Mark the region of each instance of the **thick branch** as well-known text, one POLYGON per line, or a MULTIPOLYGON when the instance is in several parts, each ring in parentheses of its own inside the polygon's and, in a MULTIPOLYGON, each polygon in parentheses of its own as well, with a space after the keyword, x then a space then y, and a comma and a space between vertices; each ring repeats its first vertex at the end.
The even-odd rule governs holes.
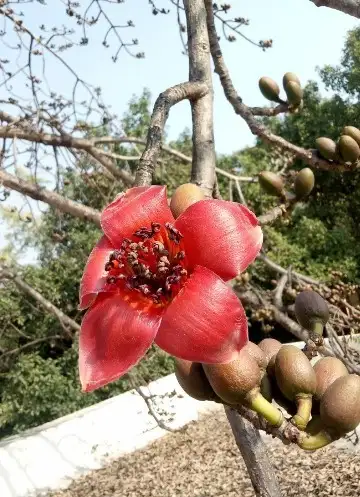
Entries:
POLYGON ((155 104, 147 137, 146 147, 140 159, 135 178, 135 184, 138 186, 144 186, 151 185, 153 172, 154 171, 161 146, 165 124, 171 107, 176 104, 185 99, 196 101, 208 93, 208 89, 206 84, 201 82, 186 82, 173 87, 160 94, 155 104))
POLYGON ((257 429, 247 420, 239 415, 239 413, 230 407, 225 407, 225 411, 235 439, 237 445, 243 457, 257 497, 281 497, 281 493, 274 475, 274 471, 269 460, 265 446, 257 429))
POLYGON ((344 13, 360 19, 360 2, 356 0, 310 0, 315 6, 320 7, 326 7, 340 11, 344 13))
POLYGON ((215 175, 216 157, 214 143, 213 118, 213 92, 209 41, 206 20, 206 12, 204 4, 204 0, 184 0, 184 5, 187 22, 188 48, 189 64, 189 81, 202 81, 208 87, 208 93, 198 100, 191 102, 192 110, 193 136, 193 159, 191 180, 203 189, 206 196, 211 199, 216 177, 215 175))
POLYGON ((297 158, 302 160, 307 164, 315 168, 340 172, 351 171, 355 168, 342 164, 335 164, 325 160, 320 157, 315 150, 307 150, 301 147, 295 145, 272 133, 262 124, 257 120, 249 107, 243 103, 234 86, 229 72, 224 61, 220 47, 214 21, 213 12, 213 8, 211 0, 205 0, 206 7, 208 12, 207 19, 211 52, 216 72, 219 76, 226 98, 232 106, 236 114, 240 115, 246 122, 252 133, 260 138, 265 142, 271 144, 294 154, 297 158))
POLYGON ((53 315, 65 326, 76 332, 80 330, 80 326, 72 319, 69 317, 53 304, 44 297, 37 291, 20 278, 20 276, 14 274, 10 271, 6 269, 2 269, 0 272, 0 278, 5 278, 10 280, 23 292, 35 300, 46 310, 53 315))
POLYGON ((58 135, 38 132, 34 130, 17 128, 8 126, 2 126, 0 129, 0 138, 8 138, 12 139, 16 138, 30 142, 41 143, 45 145, 50 145, 54 147, 64 147, 82 150, 90 155, 95 159, 115 177, 121 180, 127 184, 131 184, 133 180, 132 176, 125 171, 118 168, 110 158, 103 154, 101 150, 96 148, 91 140, 73 137, 67 134, 58 135))
POLYGON ((42 201, 61 211, 82 219, 91 221, 99 227, 100 227, 100 213, 96 210, 66 198, 56 193, 36 185, 30 182, 17 177, 6 172, 0 169, 0 183, 6 187, 28 196, 36 200, 42 201))

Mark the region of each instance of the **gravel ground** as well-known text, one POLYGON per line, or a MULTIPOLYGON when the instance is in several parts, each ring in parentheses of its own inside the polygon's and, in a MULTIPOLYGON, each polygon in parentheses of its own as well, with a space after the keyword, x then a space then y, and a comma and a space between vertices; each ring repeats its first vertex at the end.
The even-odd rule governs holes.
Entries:
MULTIPOLYGON (((186 427, 184 431, 168 435, 145 448, 130 455, 117 460, 105 468, 94 472, 75 481, 68 489, 49 494, 49 497, 222 497, 254 497, 254 493, 243 462, 233 439, 224 414, 220 411, 186 427)), ((276 440, 272 440, 269 445, 269 452, 284 497, 360 497, 360 452, 330 447, 311 453, 304 452, 294 446, 285 446, 276 440)))

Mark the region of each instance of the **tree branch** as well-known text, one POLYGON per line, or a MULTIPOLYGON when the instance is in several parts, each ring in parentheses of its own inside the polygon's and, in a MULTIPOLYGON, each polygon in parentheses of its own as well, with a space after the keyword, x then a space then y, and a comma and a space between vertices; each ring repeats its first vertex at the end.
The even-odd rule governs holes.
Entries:
POLYGON ((45 145, 50 145, 54 147, 63 147, 76 149, 85 151, 96 160, 114 176, 129 185, 134 181, 130 174, 116 166, 113 160, 104 155, 101 150, 96 148, 91 140, 82 138, 76 138, 68 134, 64 133, 60 135, 39 132, 29 129, 23 129, 7 126, 0 126, 0 138, 18 139, 37 143, 41 143, 45 145))
POLYGON ((360 2, 356 0, 310 0, 315 6, 320 7, 326 7, 337 10, 349 15, 360 19, 360 2))
POLYGON ((164 92, 160 94, 155 104, 147 137, 146 147, 142 155, 136 172, 135 183, 138 186, 144 186, 151 185, 153 173, 161 146, 165 124, 171 107, 176 104, 185 99, 196 101, 208 93, 208 89, 206 84, 201 82, 185 82, 168 89, 164 92))
POLYGON ((10 280, 23 292, 35 300, 46 310, 57 318, 63 326, 70 328, 72 331, 76 332, 80 330, 80 326, 72 319, 69 317, 53 304, 44 297, 36 290, 26 283, 21 277, 6 269, 0 269, 0 279, 2 278, 10 280))
POLYGON ((72 215, 79 218, 93 222, 96 226, 100 227, 100 212, 90 207, 81 204, 66 198, 54 192, 38 186, 30 182, 17 177, 8 173, 1 169, 0 170, 0 183, 6 187, 28 196, 36 200, 42 201, 61 211, 72 215))
POLYGON ((318 155, 316 150, 307 150, 301 147, 297 146, 278 136, 272 133, 262 124, 257 120, 249 107, 243 103, 234 86, 231 77, 224 60, 219 43, 213 16, 213 6, 211 0, 205 0, 207 11, 207 21, 211 52, 216 72, 219 76, 226 98, 232 106, 236 114, 240 115, 246 122, 251 132, 266 142, 292 153, 299 159, 311 166, 315 168, 340 172, 352 171, 359 166, 348 166, 345 164, 331 163, 318 155))
POLYGON ((191 177, 191 181, 203 189, 206 197, 211 198, 216 178, 215 174, 216 158, 214 142, 213 119, 213 93, 209 41, 206 20, 206 12, 204 4, 204 0, 184 0, 184 5, 187 23, 189 70, 189 81, 200 81, 207 86, 208 90, 207 94, 195 101, 191 101, 192 113, 193 133, 192 137, 193 141, 193 160, 191 177))
POLYGON ((256 496, 261 497, 281 497, 280 489, 274 476, 274 470, 269 460, 265 446, 258 431, 248 420, 244 418, 235 410, 229 407, 225 406, 225 411, 237 445, 242 455, 246 465, 256 496))
POLYGON ((260 225, 265 225, 269 224, 273 222, 280 217, 282 217, 286 212, 286 206, 283 204, 279 205, 281 206, 277 206, 266 213, 257 217, 260 225))

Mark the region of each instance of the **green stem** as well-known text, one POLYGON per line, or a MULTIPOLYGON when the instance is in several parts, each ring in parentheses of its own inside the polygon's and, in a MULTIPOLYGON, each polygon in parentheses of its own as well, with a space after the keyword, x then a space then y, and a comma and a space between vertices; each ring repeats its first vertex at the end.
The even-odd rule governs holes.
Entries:
POLYGON ((323 424, 319 415, 314 415, 308 424, 306 428, 306 433, 309 435, 315 435, 320 432, 323 428, 323 424))
POLYGON ((325 431, 323 430, 315 435, 310 436, 306 435, 298 440, 298 446, 304 450, 316 450, 321 448, 331 443, 334 439, 325 431))
POLYGON ((258 389, 249 392, 247 396, 246 401, 250 408, 259 414, 272 425, 278 427, 282 424, 283 420, 283 416, 281 412, 273 405, 265 399, 258 389))
POLYGON ((265 373, 261 381, 260 387, 260 391, 267 401, 271 402, 273 397, 272 392, 272 386, 268 375, 265 373))
POLYGON ((323 328, 324 330, 323 322, 319 321, 313 321, 311 324, 311 334, 315 336, 315 337, 319 337, 323 336, 323 328))
POLYGON ((312 402, 312 396, 300 396, 296 398, 297 413, 292 417, 291 421, 301 430, 305 430, 306 427, 309 421, 311 416, 312 402))

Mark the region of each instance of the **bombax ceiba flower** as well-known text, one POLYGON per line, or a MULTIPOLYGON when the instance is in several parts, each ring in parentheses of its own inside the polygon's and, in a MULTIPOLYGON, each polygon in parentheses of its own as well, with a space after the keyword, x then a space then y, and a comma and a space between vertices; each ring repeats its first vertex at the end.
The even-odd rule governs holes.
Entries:
POLYGON ((153 342, 171 355, 196 362, 219 363, 232 361, 248 340, 246 315, 240 301, 226 282, 245 270, 259 253, 263 238, 262 231, 254 214, 243 205, 221 200, 201 200, 190 206, 175 220, 167 203, 166 186, 132 187, 106 207, 101 216, 103 235, 90 254, 80 285, 80 309, 88 309, 82 321, 79 343, 79 362, 80 378, 83 390, 89 392, 121 377, 142 358, 153 342))

